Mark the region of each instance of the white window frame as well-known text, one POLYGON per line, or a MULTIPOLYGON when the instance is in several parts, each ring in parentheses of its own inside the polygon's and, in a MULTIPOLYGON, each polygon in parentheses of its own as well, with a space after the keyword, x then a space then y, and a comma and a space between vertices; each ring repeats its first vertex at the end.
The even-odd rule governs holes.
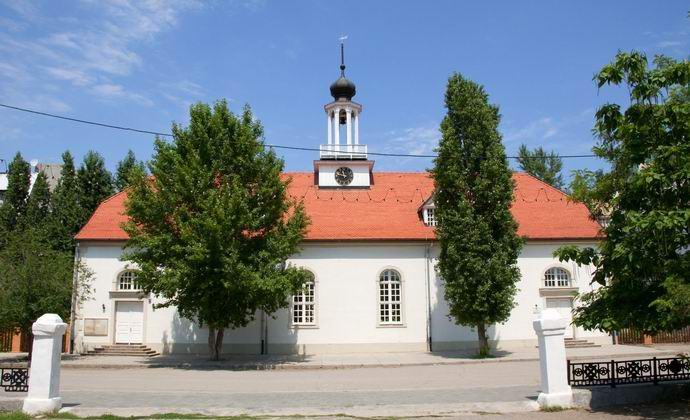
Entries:
POLYGON ((430 226, 437 226, 437 219, 435 216, 435 207, 430 206, 423 209, 424 217, 424 221, 425 225, 430 226))
POLYGON ((136 279, 137 277, 137 270, 125 270, 119 273, 116 279, 116 290, 119 291, 129 292, 134 291, 141 291, 141 288, 139 284, 136 279))
POLYGON ((386 267, 379 274, 376 281, 377 289, 377 325, 383 327, 399 327, 404 326, 404 294, 403 279, 400 270, 390 267, 386 267), (397 293, 394 292, 397 286, 397 293), (392 274, 396 275, 393 278, 392 274))
POLYGON ((545 270, 542 279, 544 288, 568 288, 573 287, 573 278, 569 270, 563 267, 559 266, 553 266, 545 270))
POLYGON ((308 271, 311 275, 311 280, 305 282, 302 291, 291 296, 290 319, 290 326, 297 328, 312 328, 317 327, 317 283, 316 278, 312 271, 308 271), (311 316, 307 315, 310 310, 311 316))

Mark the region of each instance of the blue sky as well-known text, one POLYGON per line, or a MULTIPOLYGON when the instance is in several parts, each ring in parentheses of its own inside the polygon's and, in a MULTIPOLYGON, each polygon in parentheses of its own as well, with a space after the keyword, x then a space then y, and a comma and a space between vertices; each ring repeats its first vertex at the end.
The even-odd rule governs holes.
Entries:
MULTIPOLYGON (((619 50, 639 49, 651 56, 661 53, 677 58, 687 58, 690 45, 690 26, 688 1, 580 1, 564 2, 542 1, 302 1, 236 0, 203 2, 191 0, 98 0, 37 2, 0 0, 0 102, 74 117, 151 130, 168 132, 172 121, 185 123, 189 103, 227 98, 235 111, 248 102, 264 125, 267 143, 313 147, 326 142, 326 119, 322 106, 330 100, 328 85, 338 77, 338 36, 348 34, 346 48, 347 76, 357 84, 356 100, 365 106, 361 118, 361 140, 372 151, 406 153, 431 153, 438 139, 438 126, 443 114, 443 94, 447 77, 455 70, 484 85, 503 117, 501 129, 508 154, 514 154, 521 143, 548 148, 563 154, 588 154, 595 140, 591 133, 595 109, 608 100, 624 101, 624 92, 607 89, 598 92, 591 78, 619 50)), ((28 159, 59 161, 62 151, 69 148, 79 160, 88 149, 103 153, 111 170, 130 148, 141 158, 148 159, 152 152, 152 136, 91 127, 0 109, 0 158, 10 159, 18 149, 28 159)), ((377 170, 423 170, 431 165, 428 159, 376 158, 377 170)), ((315 152, 282 152, 288 170, 311 170, 315 152)), ((601 167, 596 159, 567 160, 566 169, 601 167)))

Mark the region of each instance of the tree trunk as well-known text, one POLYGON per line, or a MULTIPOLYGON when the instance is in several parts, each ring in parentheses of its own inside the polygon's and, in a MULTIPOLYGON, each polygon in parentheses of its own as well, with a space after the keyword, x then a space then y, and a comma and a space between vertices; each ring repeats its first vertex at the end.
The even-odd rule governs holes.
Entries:
POLYGON ((478 352, 479 357, 488 357, 490 354, 490 349, 486 332, 486 327, 485 323, 481 322, 477 324, 477 330, 479 346, 479 354, 478 352))
POLYGON ((220 356, 222 348, 223 341, 224 335, 224 329, 217 329, 209 327, 208 343, 210 359, 214 361, 220 360, 220 356))
POLYGON ((218 360, 214 358, 215 340, 216 334, 216 330, 213 328, 209 326, 208 330, 208 349, 210 360, 218 360))

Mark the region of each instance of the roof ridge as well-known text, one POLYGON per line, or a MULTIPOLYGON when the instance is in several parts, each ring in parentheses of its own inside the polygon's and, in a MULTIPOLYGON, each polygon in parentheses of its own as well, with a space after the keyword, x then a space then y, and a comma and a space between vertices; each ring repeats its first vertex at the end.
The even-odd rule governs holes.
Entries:
MULTIPOLYGON (((515 174, 518 174, 526 176, 533 179, 559 194, 563 195, 569 199, 571 198, 569 194, 568 194, 564 191, 558 188, 557 188, 550 184, 527 172, 525 171, 516 171, 515 174)), ((548 194, 547 197, 548 199, 548 194)))

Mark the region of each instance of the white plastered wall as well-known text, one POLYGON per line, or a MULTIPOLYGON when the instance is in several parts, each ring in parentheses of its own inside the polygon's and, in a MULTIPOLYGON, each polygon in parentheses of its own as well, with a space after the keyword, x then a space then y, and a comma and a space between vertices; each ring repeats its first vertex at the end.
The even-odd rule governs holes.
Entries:
MULTIPOLYGON (((427 320, 426 247, 430 246, 429 278, 431 329, 434 350, 476 347, 476 332, 470 328, 455 325, 447 316, 448 312, 443 296, 443 289, 432 265, 438 253, 438 245, 423 243, 305 243, 300 254, 290 259, 289 263, 309 269, 315 274, 317 327, 293 327, 290 323, 289 309, 284 309, 267 318, 265 347, 269 353, 308 353, 378 351, 423 351, 427 349, 427 320), (377 323, 377 280, 380 272, 388 267, 397 270, 402 276, 403 326, 382 326, 377 323)), ((78 352, 100 345, 113 343, 115 308, 117 299, 138 299, 138 297, 113 297, 116 275, 126 268, 127 263, 120 261, 122 243, 105 244, 92 242, 80 244, 81 259, 94 273, 93 294, 78 310, 76 342, 78 352), (83 318, 108 318, 108 336, 83 336, 83 318)), ((489 330, 490 338, 497 347, 533 346, 536 340, 531 324, 535 310, 544 308, 545 301, 540 292, 544 270, 552 266, 564 266, 552 256, 554 250, 565 243, 527 242, 518 261, 522 277, 511 318, 504 324, 492 326, 489 330)), ((158 351, 200 353, 206 350, 207 331, 190 321, 180 318, 174 308, 153 308, 160 300, 142 298, 144 307, 144 344, 158 351)), ((259 353, 263 336, 259 314, 246 328, 226 331, 224 352, 259 353)), ((575 284, 582 293, 591 290, 589 268, 566 265, 573 275, 575 284)), ((575 336, 601 342, 611 342, 605 333, 578 330, 575 336)), ((593 244, 579 243, 585 247, 593 244)))

